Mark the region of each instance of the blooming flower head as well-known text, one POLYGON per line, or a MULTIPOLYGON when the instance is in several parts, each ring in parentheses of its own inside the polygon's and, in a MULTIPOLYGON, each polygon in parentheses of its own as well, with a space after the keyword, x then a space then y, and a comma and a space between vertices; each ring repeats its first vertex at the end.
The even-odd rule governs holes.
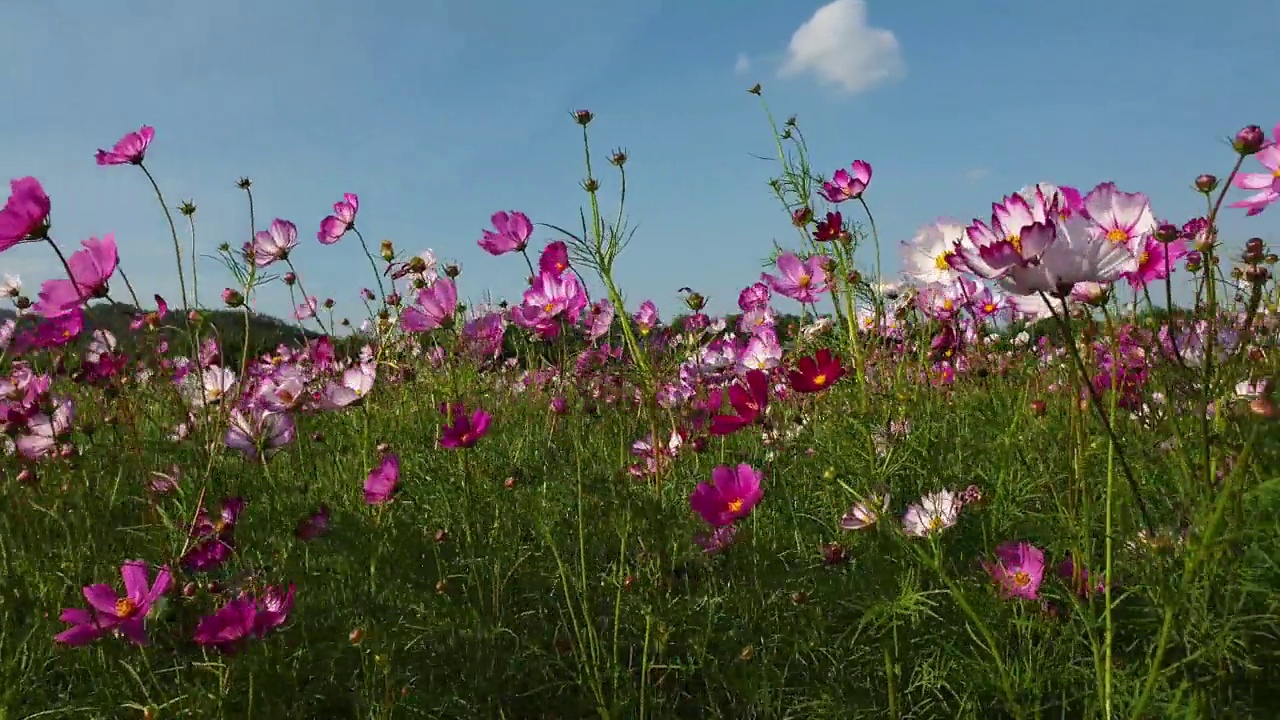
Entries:
POLYGON ((948 489, 923 496, 920 501, 909 506, 903 518, 904 532, 910 536, 925 537, 941 531, 954 525, 957 520, 961 504, 958 497, 948 489))
POLYGON ((1168 243, 1161 242, 1153 235, 1147 235, 1139 246, 1135 269, 1124 276, 1135 290, 1143 288, 1152 282, 1166 278, 1181 259, 1190 252, 1184 240, 1180 238, 1168 243))
POLYGON ((274 586, 269 587, 256 597, 246 593, 230 601, 216 612, 201 619, 194 632, 194 639, 197 644, 208 646, 224 652, 233 652, 242 643, 252 638, 261 638, 287 621, 294 602, 295 586, 291 584, 286 591, 274 586))
POLYGON ((1042 581, 1045 567, 1044 552, 1027 542, 1004 542, 996 548, 996 562, 983 561, 983 566, 1008 597, 1034 600, 1038 598, 1038 590, 1042 581))
POLYGON ((116 269, 118 262, 117 248, 113 235, 108 234, 100 240, 96 236, 81 242, 82 248, 71 255, 67 262, 70 273, 70 278, 48 280, 41 287, 38 301, 33 308, 37 313, 47 317, 53 317, 67 312, 92 299, 105 296, 108 289, 108 281, 116 269))
POLYGON ((772 290, 784 296, 805 304, 816 304, 819 295, 827 290, 826 256, 816 255, 803 262, 795 254, 788 252, 779 256, 776 263, 779 273, 778 277, 762 273, 761 280, 768 283, 772 290))
POLYGON ((1154 233, 1157 225, 1147 196, 1141 193, 1130 193, 1119 191, 1114 183, 1106 182, 1098 185, 1083 198, 1084 214, 1094 223, 1090 231, 1093 235, 1102 237, 1112 244, 1136 248, 1144 238, 1154 233))
POLYGON ((256 406, 246 410, 235 408, 231 411, 229 422, 224 438, 225 443, 229 448, 241 451, 251 459, 265 459, 278 449, 293 442, 296 437, 296 424, 290 414, 256 406))
POLYGON ((481 248, 492 255, 497 256, 511 252, 522 252, 527 246, 534 227, 526 214, 514 212, 497 212, 490 218, 495 231, 484 230, 482 238, 478 242, 481 248))
POLYGON ((128 133, 119 140, 110 151, 99 149, 95 155, 98 166, 128 164, 138 165, 143 162, 147 148, 154 137, 154 130, 151 126, 143 125, 138 131, 128 133))
POLYGON ((277 219, 272 222, 270 229, 256 233, 251 247, 254 263, 259 267, 266 267, 278 261, 287 259, 290 251, 297 246, 297 228, 292 222, 281 219, 277 219))
POLYGON ((400 316, 400 323, 410 332, 424 332, 445 326, 452 321, 458 305, 456 287, 452 279, 445 277, 437 280, 429 286, 419 291, 416 303, 403 309, 400 316))
POLYGON ((655 303, 651 300, 645 300, 640 306, 634 317, 637 326, 642 336, 647 336, 657 324, 659 320, 659 314, 655 303))
POLYGON ((539 271, 551 273, 557 277, 570 267, 567 244, 563 241, 555 241, 547 244, 539 258, 539 271))
POLYGON ((334 244, 346 234, 354 225, 359 207, 359 200, 357 195, 353 193, 344 193, 343 199, 333 205, 333 214, 325 217, 321 222, 320 229, 317 234, 317 239, 323 244, 327 245, 334 244))
POLYGON ((388 453, 382 457, 378 466, 373 469, 368 476, 364 485, 364 497, 366 504, 373 505, 383 504, 391 501, 398 487, 400 468, 398 454, 388 453))
POLYGON ((712 483, 700 482, 691 495, 689 501, 691 509, 700 514, 706 523, 714 527, 729 525, 735 521, 748 515, 763 496, 761 485, 762 474, 747 464, 739 464, 735 469, 722 465, 713 468, 712 483))
POLYGON ((51 211, 51 201, 39 182, 33 177, 25 177, 10 181, 11 193, 4 206, 0 210, 0 252, 25 241, 41 239, 47 234, 49 215, 51 211))
POLYGON ((493 417, 482 409, 477 409, 468 417, 464 404, 458 403, 448 403, 441 408, 449 424, 444 427, 439 442, 440 447, 448 449, 472 448, 488 432, 493 417))
POLYGON ((821 348, 814 355, 801 358, 797 363, 797 367, 788 374, 791 388, 797 392, 806 393, 819 392, 825 390, 845 375, 845 371, 841 364, 840 356, 832 354, 827 348, 821 348))
POLYGON ((147 565, 140 561, 130 561, 123 564, 120 569, 126 592, 121 596, 108 584, 94 584, 83 587, 83 594, 90 605, 90 609, 70 608, 63 611, 59 618, 73 626, 54 637, 57 642, 73 645, 83 645, 114 630, 135 645, 147 645, 148 639, 145 630, 145 620, 154 604, 170 588, 172 577, 168 567, 161 568, 153 583, 148 581, 147 565))
POLYGON ((851 167, 852 173, 843 169, 836 171, 830 181, 822 183, 821 193, 827 200, 833 203, 840 203, 848 200, 860 198, 867 188, 872 178, 872 165, 862 160, 855 160, 851 167))
POLYGON ((711 435, 727 435, 755 422, 763 414, 768 402, 769 392, 767 375, 762 370, 750 370, 740 382, 730 386, 727 393, 730 404, 735 411, 735 415, 717 415, 712 418, 710 429, 711 435))
POLYGON ((881 516, 888 511, 891 499, 889 492, 877 492, 871 494, 854 504, 840 519, 840 528, 846 530, 859 530, 868 528, 876 524, 881 516))
POLYGON ((949 260, 965 236, 966 227, 959 222, 943 219, 930 224, 920 229, 912 240, 902 242, 901 247, 903 258, 903 273, 920 285, 927 285, 933 283, 949 284, 959 275, 949 260))

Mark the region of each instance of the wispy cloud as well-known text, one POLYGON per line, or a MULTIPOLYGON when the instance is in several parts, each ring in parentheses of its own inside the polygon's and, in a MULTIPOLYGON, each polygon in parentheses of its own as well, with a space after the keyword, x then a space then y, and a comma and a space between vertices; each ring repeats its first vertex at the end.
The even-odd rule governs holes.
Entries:
POLYGON ((868 22, 866 3, 862 0, 835 0, 819 9, 793 33, 789 44, 786 59, 778 74, 783 77, 811 74, 824 84, 834 85, 847 94, 857 94, 878 85, 900 79, 905 75, 906 67, 897 38, 892 31, 871 26, 868 22))
POLYGON ((734 67, 735 74, 742 75, 748 72, 751 67, 751 61, 749 56, 745 53, 740 53, 737 58, 734 67))
POLYGON ((977 182, 985 178, 990 175, 990 169, 983 167, 976 167, 967 171, 964 176, 967 181, 972 182, 977 182))

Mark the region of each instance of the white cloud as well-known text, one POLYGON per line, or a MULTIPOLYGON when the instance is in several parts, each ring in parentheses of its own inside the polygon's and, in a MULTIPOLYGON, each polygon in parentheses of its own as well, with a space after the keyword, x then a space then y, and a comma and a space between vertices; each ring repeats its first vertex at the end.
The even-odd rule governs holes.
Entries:
POLYGON ((986 178, 990 173, 989 168, 977 167, 967 171, 965 174, 965 179, 971 182, 976 182, 986 178))
POLYGON ((737 58, 734 67, 735 74, 742 75, 749 71, 751 66, 751 62, 749 56, 745 53, 740 53, 737 58))
POLYGON ((866 3, 862 0, 835 0, 819 9, 795 31, 790 40, 785 61, 779 72, 782 77, 811 73, 824 83, 834 85, 849 94, 857 94, 877 85, 899 79, 905 75, 906 69, 897 38, 892 31, 868 25, 866 3))

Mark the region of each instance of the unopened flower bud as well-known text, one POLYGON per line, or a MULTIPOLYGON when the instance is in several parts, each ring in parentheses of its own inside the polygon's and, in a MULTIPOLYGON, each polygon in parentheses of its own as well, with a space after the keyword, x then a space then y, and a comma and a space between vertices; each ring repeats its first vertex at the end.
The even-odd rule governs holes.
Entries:
POLYGON ((624 166, 628 158, 628 155, 624 149, 619 148, 619 149, 614 150, 609 159, 610 163, 618 167, 624 166))
POLYGON ((27 296, 21 295, 14 300, 15 306, 20 310, 26 310, 30 308, 32 304, 31 300, 27 296))
POLYGON ((792 222, 797 227, 805 227, 813 220, 813 211, 810 207, 806 206, 801 208, 797 209, 792 212, 792 222))
POLYGON ((1245 246, 1246 252, 1261 253, 1264 249, 1264 241, 1258 237, 1253 237, 1246 241, 1245 246))
POLYGON ((452 279, 457 278, 461 272, 461 267, 455 263, 450 263, 443 268, 446 276, 452 279))
POLYGON ((245 301, 244 297, 240 292, 230 288, 225 288, 222 294, 222 299, 225 305, 229 308, 237 308, 243 306, 245 301))
POLYGON ((1218 187, 1218 178, 1211 174, 1201 174, 1194 180, 1194 186, 1196 190, 1204 194, 1212 193, 1218 187))
POLYGON ((237 186, 239 189, 246 190, 250 189, 252 185, 250 178, 246 177, 241 177, 237 182, 237 186))
POLYGON ((323 303, 324 309, 332 309, 335 305, 335 301, 331 298, 326 298, 323 303))
POLYGON ((1166 244, 1177 240, 1180 234, 1180 230, 1177 226, 1170 223, 1162 223, 1156 228, 1155 236, 1158 241, 1166 244))
POLYGON ((573 111, 572 115, 576 123, 585 127, 593 120, 594 115, 591 111, 584 109, 573 111))
POLYGON ((395 250, 392 241, 388 240, 382 240, 380 244, 380 254, 384 261, 389 262, 395 257, 395 250))
POLYGON ((190 217, 196 213, 196 207, 193 201, 188 200, 182 202, 179 207, 179 211, 183 216, 190 217))
POLYGON ((295 285, 297 281, 297 275, 291 271, 286 273, 282 276, 282 280, 286 286, 291 286, 295 285))
POLYGON ((1264 131, 1258 125, 1250 125, 1241 129, 1232 140, 1232 148, 1243 157, 1255 154, 1261 150, 1265 141, 1264 131))
POLYGON ((359 645, 365 637, 365 631, 361 628, 353 628, 349 634, 349 642, 353 645, 359 645))
POLYGON ((591 193, 598 191, 600 187, 599 182, 593 178, 588 178, 582 182, 582 187, 586 192, 591 193))

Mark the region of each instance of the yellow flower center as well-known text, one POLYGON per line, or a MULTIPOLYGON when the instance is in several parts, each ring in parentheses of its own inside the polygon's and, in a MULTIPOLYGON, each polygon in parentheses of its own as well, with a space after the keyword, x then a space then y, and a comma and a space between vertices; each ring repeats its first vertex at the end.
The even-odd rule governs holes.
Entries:
POLYGON ((997 309, 996 304, 992 303, 986 303, 983 307, 984 311, 988 313, 994 313, 997 309))
POLYGON ((799 277, 797 283, 800 288, 808 288, 812 281, 810 275, 804 274, 799 277))
POLYGON ((942 305, 943 309, 949 312, 954 310, 954 303, 952 299, 948 298, 944 298, 942 305))
POLYGON ((935 515, 930 517, 927 523, 928 529, 932 531, 940 529, 943 525, 943 518, 939 515, 935 515))
POLYGON ((120 618, 128 618, 133 616, 138 610, 137 604, 131 599, 126 597, 117 600, 115 607, 115 614, 120 618))
POLYGON ((1109 231, 1106 235, 1106 239, 1115 244, 1120 244, 1129 240, 1129 233, 1125 230, 1118 228, 1109 231))
POLYGON ((1013 247, 1018 254, 1022 254, 1023 250, 1022 240, 1019 234, 1012 234, 1007 239, 1008 241, 1013 247))
POLYGON ((1277 167, 1277 169, 1273 171, 1272 175, 1273 175, 1274 178, 1280 178, 1280 167, 1277 167))
POLYGON ((815 386, 823 386, 827 381, 827 375, 824 373, 820 373, 813 378, 813 382, 815 386))
POLYGON ((554 311, 555 307, 554 303, 547 302, 543 307, 544 313, 550 314, 554 311))
POLYGON ((935 268, 940 271, 945 271, 950 269, 950 265, 948 261, 949 257, 955 253, 951 250, 947 250, 935 257, 935 268))
POLYGON ((1028 573, 1022 571, 1018 571, 1013 574, 1012 579, 1014 584, 1019 587, 1024 587, 1030 583, 1031 579, 1028 573))
POLYGON ((730 511, 736 513, 741 511, 743 507, 744 503, 742 499, 734 498, 736 499, 731 500, 727 505, 730 511))
POLYGON ((1139 257, 1138 262, 1139 266, 1143 266, 1147 265, 1150 260, 1149 252, 1142 252, 1139 257))

